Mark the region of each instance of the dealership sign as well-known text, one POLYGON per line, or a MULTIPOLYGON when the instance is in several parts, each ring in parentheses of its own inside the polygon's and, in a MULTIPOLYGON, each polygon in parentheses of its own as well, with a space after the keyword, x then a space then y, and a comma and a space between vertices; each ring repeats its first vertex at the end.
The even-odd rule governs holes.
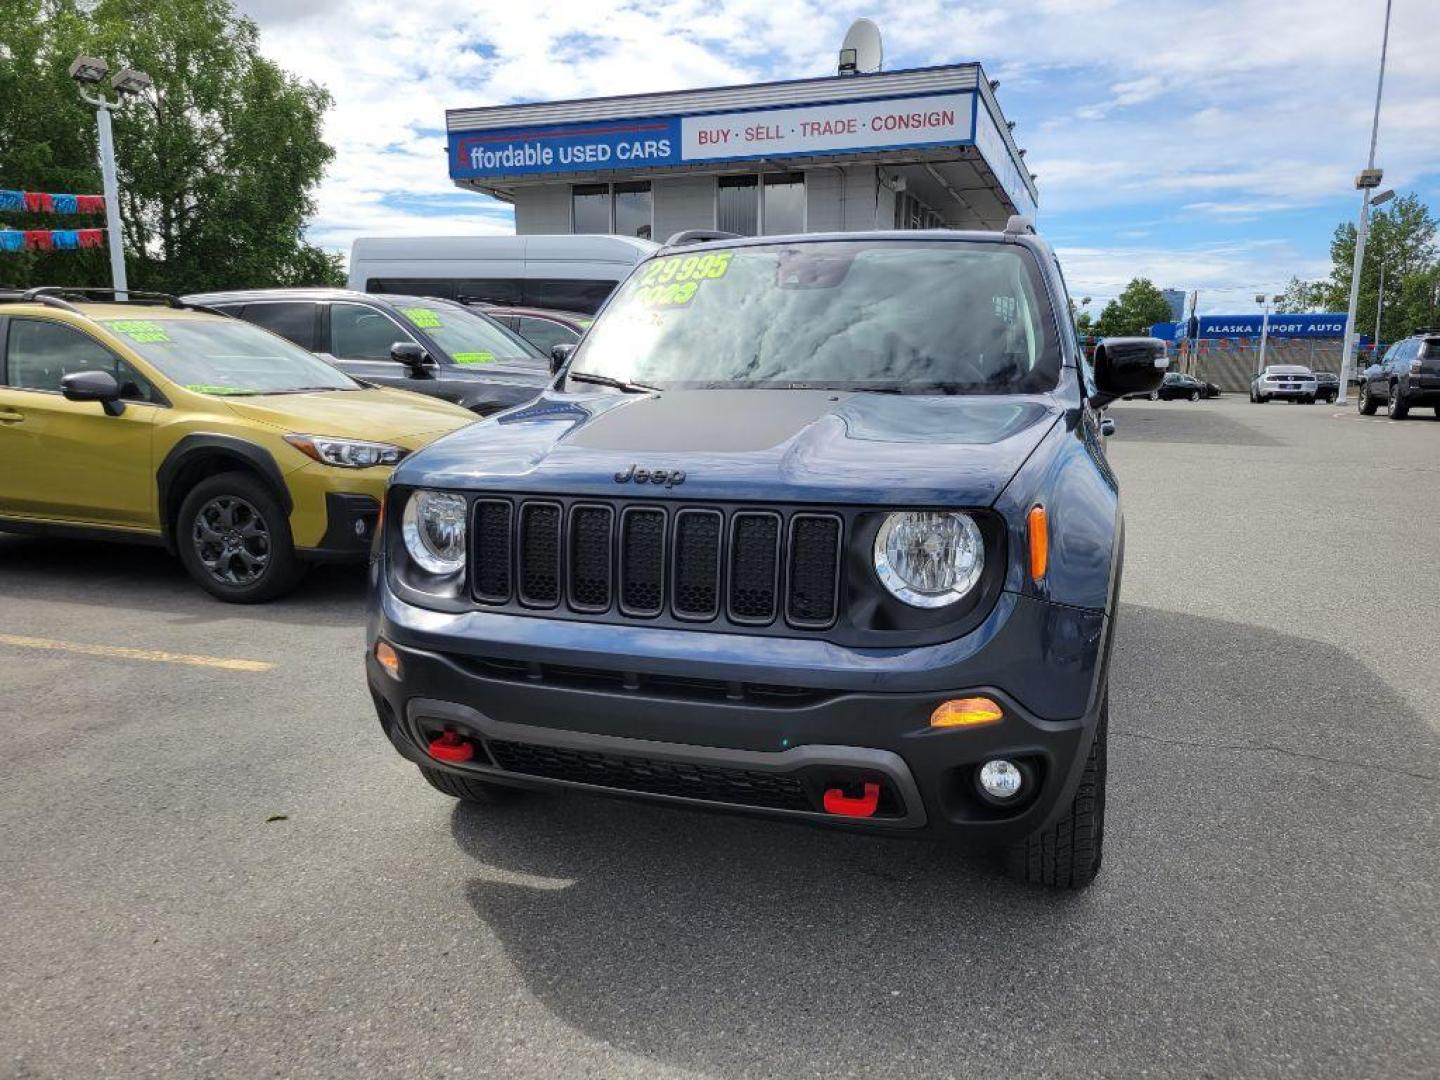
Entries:
POLYGON ((503 178, 536 174, 630 170, 698 163, 831 154, 941 145, 963 145, 975 142, 975 94, 967 92, 774 108, 725 113, 658 117, 450 133, 450 172, 454 179, 503 178))
MULTIPOLYGON (((1323 313, 1319 314, 1271 314, 1267 334, 1277 337, 1319 338, 1340 338, 1344 336, 1346 315, 1342 313, 1323 313)), ((1262 332, 1262 314, 1245 315, 1203 316, 1199 318, 1199 338, 1204 339, 1247 337, 1259 337, 1262 332)), ((1184 323, 1165 322, 1154 325, 1151 329, 1152 336, 1175 341, 1183 340, 1186 335, 1184 323)))

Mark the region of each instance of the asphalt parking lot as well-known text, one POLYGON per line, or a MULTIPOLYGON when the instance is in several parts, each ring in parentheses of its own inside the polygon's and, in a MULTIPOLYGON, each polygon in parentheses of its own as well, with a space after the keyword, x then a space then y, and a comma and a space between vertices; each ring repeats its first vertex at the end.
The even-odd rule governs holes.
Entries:
POLYGON ((1120 403, 1111 451, 1127 499, 1127 567, 1113 686, 1106 866, 1094 888, 1075 896, 1028 889, 933 847, 586 797, 537 796, 496 810, 462 808, 426 787, 380 736, 361 674, 363 572, 324 568, 291 599, 253 610, 214 603, 158 551, 0 538, 0 691, 7 748, 0 765, 0 1076, 412 1076, 1434 1076, 1440 1073, 1440 534, 1440 422, 1428 410, 1401 424, 1332 406, 1251 405, 1233 395, 1216 402, 1120 403))

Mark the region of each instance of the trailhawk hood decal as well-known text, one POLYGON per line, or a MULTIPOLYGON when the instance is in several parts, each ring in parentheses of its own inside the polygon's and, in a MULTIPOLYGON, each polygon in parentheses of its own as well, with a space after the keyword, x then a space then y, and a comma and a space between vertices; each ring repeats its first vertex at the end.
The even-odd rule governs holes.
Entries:
POLYGON ((545 394, 532 403, 446 437, 399 465, 394 482, 409 485, 627 497, 634 499, 778 501, 865 504, 990 505, 1061 414, 1048 397, 933 397, 809 390, 673 390, 653 395, 545 394), (683 483, 635 484, 633 471, 683 473, 683 483))

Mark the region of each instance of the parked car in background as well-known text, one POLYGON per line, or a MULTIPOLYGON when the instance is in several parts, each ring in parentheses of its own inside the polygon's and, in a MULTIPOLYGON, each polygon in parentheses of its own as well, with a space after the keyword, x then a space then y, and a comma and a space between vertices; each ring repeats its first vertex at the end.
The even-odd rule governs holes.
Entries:
POLYGON ((1433 406, 1436 415, 1440 417, 1440 329, 1428 329, 1392 345, 1379 363, 1366 368, 1357 395, 1358 409, 1364 415, 1373 415, 1381 403, 1386 404, 1390 419, 1403 420, 1414 406, 1433 406))
POLYGON ((483 416, 533 399, 549 381, 548 360, 537 347, 480 311, 452 301, 416 296, 377 296, 336 289, 270 289, 196 294, 185 298, 264 327, 315 353, 356 378, 371 383, 443 398, 483 416))
POLYGON ((1191 376, 1177 372, 1165 373, 1163 380, 1156 393, 1160 400, 1170 400, 1183 399, 1193 401, 1199 400, 1203 395, 1200 381, 1191 376))
POLYGON ((1255 403, 1266 403, 1273 399, 1289 400, 1298 403, 1313 403, 1316 399, 1318 388, 1314 374, 1309 368, 1298 365, 1269 365, 1253 378, 1250 387, 1250 402, 1255 403))
POLYGON ((1340 381, 1338 375, 1328 372, 1314 372, 1317 384, 1317 399, 1329 403, 1333 403, 1338 399, 1340 390, 1340 381))
POLYGON ((593 316, 578 312, 548 309, 483 305, 484 313, 522 336, 547 356, 556 344, 575 344, 593 321, 593 316))
POLYGON ((1201 379, 1196 379, 1200 386, 1202 398, 1211 399, 1221 397, 1221 390, 1219 386, 1213 382, 1201 379))
POLYGON ((366 293, 430 296, 466 302, 569 310, 593 314, 634 267, 659 247, 646 237, 605 234, 566 234, 550 235, 391 237, 361 237, 352 244, 349 274, 349 288, 366 293))
POLYGON ((111 290, 37 289, 0 296, 0 531, 164 544, 202 587, 225 602, 268 601, 292 588, 310 561, 364 560, 369 552, 385 486, 395 463, 432 439, 475 422, 473 414, 449 403, 364 385, 281 337, 230 317, 194 309, 167 295, 130 292, 128 302, 115 302, 111 290))

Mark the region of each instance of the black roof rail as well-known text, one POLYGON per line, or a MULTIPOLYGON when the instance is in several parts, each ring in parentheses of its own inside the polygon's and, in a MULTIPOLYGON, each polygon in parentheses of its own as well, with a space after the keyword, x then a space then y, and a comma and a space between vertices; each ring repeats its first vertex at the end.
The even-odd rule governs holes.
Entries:
POLYGON ((0 290, 0 304, 33 303, 39 303, 43 305, 73 312, 78 314, 79 310, 73 305, 58 297, 46 294, 34 295, 35 290, 13 291, 6 291, 0 290))
POLYGON ((70 295, 84 299, 109 297, 114 302, 129 302, 145 304, 163 303, 167 306, 175 308, 184 308, 188 306, 175 295, 162 292, 96 287, 62 286, 48 286, 29 289, 24 295, 30 301, 38 300, 46 296, 52 296, 62 299, 70 295), (115 299, 122 294, 127 298, 121 301, 115 299))
POLYGON ((162 303, 174 309, 196 311, 226 317, 232 317, 229 313, 207 305, 188 303, 171 294, 160 292, 133 290, 116 290, 112 288, 63 286, 48 286, 10 292, 0 287, 0 303, 37 303, 83 315, 67 298, 84 302, 96 297, 109 297, 112 302, 148 304, 162 303), (123 292, 128 299, 120 301, 114 297, 123 292))
POLYGON ((670 236, 661 247, 661 251, 671 248, 709 241, 718 240, 741 239, 740 234, 725 231, 709 229, 690 229, 677 232, 670 236))

